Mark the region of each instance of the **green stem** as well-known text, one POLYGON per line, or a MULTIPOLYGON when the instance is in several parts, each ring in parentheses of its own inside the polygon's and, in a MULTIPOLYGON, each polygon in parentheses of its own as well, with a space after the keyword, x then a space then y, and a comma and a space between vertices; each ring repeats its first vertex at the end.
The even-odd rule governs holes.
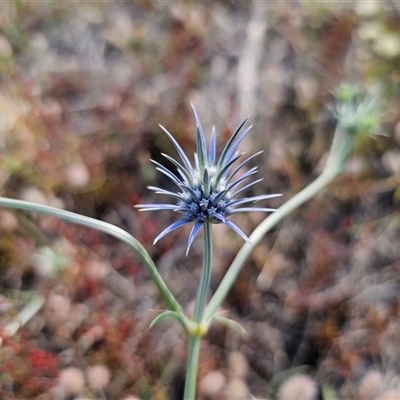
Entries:
POLYGON ((213 315, 225 299, 227 295, 237 278, 246 260, 252 251, 254 246, 259 243, 266 233, 268 232, 279 222, 295 209, 317 194, 320 190, 326 186, 338 175, 341 170, 342 164, 332 162, 322 173, 317 179, 281 206, 278 211, 268 216, 253 232, 249 238, 251 244, 247 243, 244 244, 232 263, 216 291, 207 306, 204 313, 203 317, 206 321, 213 315))
POLYGON ((193 319, 198 325, 196 330, 190 334, 188 349, 188 359, 186 372, 186 376, 184 396, 184 400, 195 400, 196 386, 201 339, 205 331, 202 331, 202 325, 204 309, 211 278, 212 262, 212 230, 211 223, 207 222, 204 225, 204 248, 202 272, 195 304, 193 319))
POLYGON ((196 299, 194 313, 193 318, 195 322, 200 323, 203 319, 203 315, 207 294, 209 288, 211 276, 212 252, 212 232, 211 223, 207 222, 204 225, 204 246, 203 263, 201 276, 200 280, 199 287, 196 299))
POLYGON ((184 400, 194 400, 196 393, 196 386, 199 358, 201 340, 201 336, 197 335, 194 335, 189 338, 188 351, 188 360, 187 364, 185 385, 184 396, 184 400))
POLYGON ((85 226, 105 233, 115 237, 128 245, 137 255, 142 262, 156 286, 160 294, 168 306, 171 310, 181 312, 181 307, 166 285, 149 254, 141 244, 131 235, 125 231, 111 224, 71 212, 43 205, 17 200, 0 197, 0 206, 11 208, 37 212, 48 215, 73 223, 85 226))

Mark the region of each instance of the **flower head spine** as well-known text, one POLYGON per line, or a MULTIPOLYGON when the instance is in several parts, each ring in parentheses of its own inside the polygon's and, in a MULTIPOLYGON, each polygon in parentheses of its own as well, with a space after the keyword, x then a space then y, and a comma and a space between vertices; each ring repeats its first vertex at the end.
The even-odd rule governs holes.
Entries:
POLYGON ((226 218, 232 214, 240 212, 259 211, 277 211, 272 208, 252 208, 247 205, 263 200, 280 196, 280 194, 261 195, 250 197, 238 198, 237 195, 261 181, 261 178, 238 189, 241 183, 257 172, 257 167, 253 167, 242 175, 234 179, 240 170, 251 160, 262 152, 257 153, 247 158, 236 167, 233 165, 245 154, 237 151, 239 145, 252 127, 248 127, 239 135, 247 120, 243 120, 226 144, 218 160, 216 158, 216 139, 215 128, 212 129, 210 142, 208 150, 202 127, 196 109, 192 106, 193 113, 196 123, 196 152, 194 158, 194 168, 185 153, 173 136, 160 124, 160 127, 172 142, 181 159, 181 163, 166 154, 161 154, 177 168, 177 174, 170 171, 161 164, 152 160, 158 170, 170 179, 179 187, 178 193, 151 186, 148 188, 158 194, 166 195, 174 198, 177 204, 150 204, 138 205, 140 211, 161 210, 170 210, 184 214, 182 218, 168 226, 155 238, 154 243, 174 230, 186 224, 194 222, 192 230, 189 235, 186 253, 188 253, 189 249, 201 227, 207 222, 216 224, 223 223, 234 231, 245 240, 250 241, 237 225, 226 218))

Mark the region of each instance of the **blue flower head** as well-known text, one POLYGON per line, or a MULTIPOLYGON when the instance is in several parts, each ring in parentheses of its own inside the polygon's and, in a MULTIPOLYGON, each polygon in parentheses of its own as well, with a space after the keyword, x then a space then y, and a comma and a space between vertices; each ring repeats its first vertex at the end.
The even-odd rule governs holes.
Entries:
POLYGON ((261 151, 249 157, 238 165, 234 164, 245 154, 237 151, 238 146, 250 130, 252 126, 247 127, 240 135, 241 128, 245 125, 247 118, 240 124, 231 137, 217 160, 216 155, 216 145, 215 128, 212 129, 210 145, 207 150, 205 136, 195 108, 192 106, 193 112, 197 127, 196 147, 197 151, 194 156, 194 168, 180 146, 170 133, 160 124, 161 128, 169 138, 178 152, 182 163, 165 154, 161 154, 176 167, 178 173, 173 173, 156 161, 150 160, 156 165, 156 169, 171 179, 178 188, 177 193, 154 187, 148 187, 158 194, 166 195, 175 199, 175 204, 154 204, 138 205, 140 211, 163 210, 170 210, 180 213, 184 216, 166 228, 155 238, 154 243, 172 231, 182 226, 193 222, 194 224, 188 239, 186 254, 187 254, 194 239, 204 223, 208 222, 218 224, 223 223, 240 235, 245 240, 249 242, 248 238, 238 226, 228 219, 230 215, 241 212, 258 211, 264 211, 268 212, 277 210, 270 208, 251 208, 247 206, 258 201, 280 196, 280 194, 261 195, 250 197, 238 197, 238 195, 262 180, 262 178, 242 186, 240 184, 257 172, 257 167, 253 167, 240 176, 237 176, 238 172, 253 158, 263 152, 261 151))

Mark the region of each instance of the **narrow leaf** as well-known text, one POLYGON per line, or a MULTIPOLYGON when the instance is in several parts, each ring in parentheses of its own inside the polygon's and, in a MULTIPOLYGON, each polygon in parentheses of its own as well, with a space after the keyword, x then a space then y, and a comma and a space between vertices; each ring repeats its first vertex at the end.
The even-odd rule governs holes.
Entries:
POLYGON ((242 237, 242 239, 249 243, 250 243, 250 241, 249 239, 244 233, 237 225, 232 222, 228 220, 226 220, 225 223, 226 225, 238 234, 238 235, 242 237))
POLYGON ((173 144, 182 160, 184 164, 186 169, 189 171, 193 171, 193 169, 190 162, 185 153, 181 147, 171 134, 168 131, 168 130, 161 125, 159 125, 161 129, 165 132, 173 144))
POLYGON ((236 138, 244 124, 246 123, 249 117, 248 117, 242 121, 236 129, 227 143, 222 152, 218 162, 218 167, 222 167, 221 166, 225 161, 226 156, 229 150, 236 138))
POLYGON ((170 171, 164 166, 156 161, 152 160, 150 160, 151 162, 157 166, 156 169, 171 179, 175 183, 179 185, 181 182, 181 180, 174 174, 170 171))
POLYGON ((178 228, 190 222, 186 219, 180 219, 169 226, 160 233, 154 240, 153 244, 157 243, 158 241, 169 233, 178 228))
POLYGON ((261 208, 253 207, 255 208, 249 207, 244 207, 246 208, 241 208, 235 209, 229 212, 229 215, 242 212, 251 212, 255 211, 268 212, 272 212, 279 211, 278 209, 270 208, 261 208))
POLYGON ((176 314, 176 312, 168 310, 167 310, 158 315, 151 323, 149 326, 149 328, 153 328, 155 326, 159 323, 167 319, 174 319, 179 320, 176 314))
POLYGON ((186 255, 188 255, 189 250, 196 236, 200 229, 203 225, 204 224, 200 222, 196 222, 193 227, 191 232, 190 233, 187 244, 186 255))
POLYGON ((204 133, 202 128, 201 123, 194 106, 191 104, 192 109, 196 123, 197 128, 196 145, 197 152, 199 160, 200 167, 200 171, 202 171, 208 164, 206 143, 204 133))
POLYGON ((198 154, 196 152, 194 155, 195 165, 195 167, 197 171, 200 171, 200 167, 198 154))
POLYGON ((236 196, 240 193, 248 189, 252 186, 256 184, 261 182, 263 180, 262 178, 255 181, 251 182, 248 184, 244 186, 235 192, 231 194, 231 197, 235 197, 236 196))
POLYGON ((179 208, 177 205, 165 204, 145 204, 143 205, 135 205, 136 208, 139 208, 139 211, 145 211, 164 210, 172 210, 174 211, 178 209, 179 208))
POLYGON ((243 181, 249 177, 257 172, 257 167, 253 167, 239 178, 233 183, 227 187, 227 191, 229 191, 233 189, 237 186, 243 181))
POLYGON ((204 171, 203 175, 204 193, 205 196, 208 197, 210 193, 210 183, 209 176, 207 168, 205 168, 204 171))
POLYGON ((231 173, 229 177, 228 182, 229 183, 237 173, 240 170, 246 165, 249 161, 264 152, 262 151, 256 153, 251 156, 250 156, 246 159, 231 173))
POLYGON ((215 126, 213 126, 212 129, 211 133, 211 137, 209 149, 209 156, 208 163, 209 161, 209 166, 211 166, 215 164, 216 156, 216 137, 215 126))
POLYGON ((229 160, 233 155, 237 148, 244 138, 252 128, 253 126, 254 125, 250 125, 237 139, 232 145, 226 155, 226 159, 229 160))
POLYGON ((234 330, 244 337, 248 337, 248 333, 247 332, 240 324, 233 320, 228 318, 217 315, 212 316, 212 322, 215 322, 234 330))
POLYGON ((225 165, 221 166, 221 169, 216 178, 216 185, 218 185, 222 177, 226 175, 230 168, 244 153, 239 153, 231 160, 225 165))
POLYGON ((229 206, 236 206, 242 204, 250 203, 254 203, 259 201, 277 197, 282 196, 279 194, 274 194, 266 195, 267 194, 263 195, 248 197, 235 200, 232 201, 227 204, 229 206))
MULTIPOLYGON (((183 200, 184 197, 183 197, 181 193, 179 193, 168 191, 164 189, 158 188, 159 187, 148 186, 147 188, 150 190, 154 191, 156 194, 160 194, 169 196, 174 198, 178 200, 183 200)), ((137 207, 136 205, 135 207, 137 207)))
POLYGON ((193 185, 193 181, 191 176, 189 172, 178 162, 167 154, 161 153, 164 157, 170 161, 178 170, 178 171, 182 173, 183 175, 191 185, 193 185))

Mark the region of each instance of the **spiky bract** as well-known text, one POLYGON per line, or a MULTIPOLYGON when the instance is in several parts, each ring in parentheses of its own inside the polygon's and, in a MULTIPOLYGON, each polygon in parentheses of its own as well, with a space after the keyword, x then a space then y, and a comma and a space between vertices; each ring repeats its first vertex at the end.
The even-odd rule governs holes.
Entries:
POLYGON ((238 172, 252 159, 263 152, 257 153, 249 157, 238 165, 235 164, 244 153, 236 151, 239 145, 252 127, 250 126, 240 133, 247 120, 247 118, 239 125, 225 146, 218 160, 216 158, 216 141, 215 128, 212 129, 210 142, 208 150, 205 137, 198 115, 194 107, 192 108, 197 127, 196 145, 197 151, 194 156, 194 167, 190 162, 184 151, 174 138, 161 124, 161 128, 169 138, 178 152, 182 163, 165 154, 161 154, 176 167, 178 174, 173 173, 156 161, 152 160, 158 170, 172 180, 179 188, 179 192, 173 192, 152 186, 148 188, 160 194, 169 196, 176 200, 176 204, 154 204, 138 205, 141 211, 160 210, 170 210, 182 213, 183 217, 166 228, 155 238, 154 243, 172 231, 186 224, 195 222, 188 239, 187 248, 187 254, 194 239, 204 223, 208 222, 217 224, 223 223, 240 235, 244 240, 250 241, 239 227, 226 217, 239 212, 260 211, 277 211, 271 208, 251 208, 246 205, 278 196, 281 194, 272 194, 238 198, 238 195, 263 179, 256 180, 241 187, 242 182, 257 172, 257 167, 249 168, 242 176, 237 176, 238 172))

